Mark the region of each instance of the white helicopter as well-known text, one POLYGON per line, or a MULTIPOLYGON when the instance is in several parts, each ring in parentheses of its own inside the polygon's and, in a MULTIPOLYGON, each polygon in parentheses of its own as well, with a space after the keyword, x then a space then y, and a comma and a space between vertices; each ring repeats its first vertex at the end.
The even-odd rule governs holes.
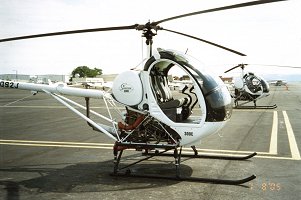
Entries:
MULTIPOLYGON (((142 70, 130 70, 119 74, 114 81, 111 93, 101 91, 68 87, 67 85, 47 85, 0 80, 0 87, 12 89, 19 89, 37 92, 45 92, 60 102, 86 121, 93 129, 106 135, 116 143, 113 148, 114 156, 114 170, 112 176, 123 176, 157 178, 228 184, 241 184, 256 179, 255 175, 236 180, 231 180, 189 177, 185 177, 180 174, 181 157, 186 156, 196 158, 207 157, 198 154, 194 144, 203 138, 220 130, 231 117, 232 109, 232 100, 229 92, 221 80, 206 71, 197 60, 185 54, 174 50, 152 49, 153 38, 160 29, 192 38, 212 45, 242 56, 246 55, 228 48, 196 37, 161 27, 161 23, 184 17, 206 13, 281 1, 262 0, 264 1, 255 1, 199 11, 168 18, 162 20, 144 24, 137 24, 126 26, 110 27, 49 33, 1 39, 0 42, 6 42, 34 38, 92 32, 126 30, 135 29, 143 32, 142 37, 146 38, 148 57, 142 70), (169 155, 164 153, 172 149, 176 168, 174 177, 151 175, 141 175, 133 173, 126 169, 133 165, 156 156, 169 155), (103 99, 108 108, 118 109, 117 104, 124 106, 125 111, 118 111, 124 120, 116 121, 111 117, 107 117, 90 109, 89 98, 103 99), (167 75, 175 68, 181 69, 190 79, 191 84, 183 88, 181 93, 175 94, 169 90, 167 75), (122 168, 119 166, 123 151, 127 149, 143 150, 146 158, 122 168), (61 95, 68 95, 80 97, 84 97, 86 101, 85 107, 61 95), (97 123, 90 118, 90 114, 94 114, 110 123, 110 126, 97 123), (182 153, 182 146, 191 146, 196 155, 186 155, 182 153), (81 108, 86 111, 86 115, 78 111, 75 107, 81 108)), ((244 157, 224 157, 218 156, 218 159, 249 159, 257 154, 254 153, 244 157)))
POLYGON ((277 108, 277 104, 271 105, 256 105, 257 100, 261 99, 261 98, 269 96, 269 91, 270 89, 269 84, 266 80, 259 76, 254 74, 253 72, 246 72, 244 71, 245 67, 247 64, 240 64, 224 72, 225 73, 226 73, 232 70, 240 67, 242 71, 240 77, 234 77, 233 86, 234 84, 234 94, 230 95, 234 98, 235 108, 242 109, 240 108, 249 109, 254 109, 258 108, 263 109, 272 109, 277 108), (250 103, 248 102, 253 102, 255 106, 244 106, 244 104, 250 103), (243 101, 243 103, 239 104, 239 101, 243 101))

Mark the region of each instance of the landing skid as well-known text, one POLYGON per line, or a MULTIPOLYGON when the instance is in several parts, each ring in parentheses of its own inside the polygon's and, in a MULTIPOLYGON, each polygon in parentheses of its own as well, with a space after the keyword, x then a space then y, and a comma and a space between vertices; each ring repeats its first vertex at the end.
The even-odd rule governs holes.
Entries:
POLYGON ((135 174, 131 173, 129 170, 123 173, 121 172, 111 174, 112 176, 121 177, 143 178, 170 180, 179 181, 198 182, 215 184, 234 185, 240 185, 248 182, 255 179, 257 177, 254 175, 252 175, 246 178, 242 179, 235 180, 223 179, 204 178, 194 177, 173 176, 169 176, 149 175, 145 175, 135 174))
POLYGON ((193 155, 182 154, 182 147, 174 146, 173 148, 169 146, 162 151, 161 152, 157 151, 154 153, 147 152, 153 148, 148 149, 146 144, 142 146, 146 149, 146 153, 144 153, 147 157, 130 164, 121 168, 119 166, 123 151, 129 146, 124 146, 119 143, 114 145, 114 172, 110 175, 118 177, 124 177, 145 178, 160 179, 180 181, 199 182, 206 183, 219 184, 234 185, 238 185, 246 183, 256 178, 255 174, 242 179, 231 180, 227 179, 191 177, 181 176, 180 171, 181 157, 202 158, 227 159, 225 160, 245 160, 255 156, 257 153, 253 153, 247 156, 220 156, 202 155, 198 155, 196 148, 192 146, 195 154, 193 155), (144 175, 140 174, 132 173, 129 167, 154 157, 155 156, 170 156, 174 157, 175 161, 175 176, 170 176, 152 175, 146 174, 144 175), (165 154, 166 152, 171 150, 175 150, 173 154, 165 154))
POLYGON ((254 106, 246 106, 238 105, 234 107, 237 109, 273 109, 277 108, 277 105, 275 104, 270 106, 269 105, 265 106, 256 106, 258 105, 254 106))

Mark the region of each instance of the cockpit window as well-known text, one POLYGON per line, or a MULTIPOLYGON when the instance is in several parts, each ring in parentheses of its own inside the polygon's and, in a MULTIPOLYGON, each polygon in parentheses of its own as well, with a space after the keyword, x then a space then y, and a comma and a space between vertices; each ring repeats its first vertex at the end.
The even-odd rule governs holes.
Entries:
POLYGON ((178 52, 169 52, 174 55, 176 59, 184 68, 188 70, 190 74, 194 77, 195 81, 199 84, 205 98, 207 108, 207 112, 206 121, 212 121, 210 122, 219 121, 223 121, 229 119, 232 113, 232 102, 231 97, 228 90, 220 78, 213 75, 207 72, 208 71, 204 67, 199 61, 194 58, 187 55, 184 55, 178 52))
MULTIPOLYGON (((144 70, 149 70, 149 66, 153 66, 150 72, 151 77, 152 87, 160 105, 164 113, 165 106, 167 110, 172 104, 186 109, 185 106, 189 108, 184 113, 179 121, 189 120, 191 114, 191 110, 196 107, 191 103, 186 103, 192 100, 186 96, 186 100, 178 99, 174 102, 174 97, 171 98, 169 91, 166 84, 169 71, 177 67, 182 69, 186 74, 187 77, 192 79, 188 85, 189 89, 186 88, 186 91, 193 91, 194 87, 200 88, 204 97, 206 105, 206 117, 205 121, 215 122, 224 121, 230 118, 232 111, 232 102, 230 94, 228 90, 220 78, 208 73, 199 61, 185 54, 185 55, 175 51, 170 51, 160 50, 160 60, 156 64, 152 65, 156 60, 153 56, 146 64, 144 70)), ((197 100, 198 100, 197 95, 190 95, 197 100)))

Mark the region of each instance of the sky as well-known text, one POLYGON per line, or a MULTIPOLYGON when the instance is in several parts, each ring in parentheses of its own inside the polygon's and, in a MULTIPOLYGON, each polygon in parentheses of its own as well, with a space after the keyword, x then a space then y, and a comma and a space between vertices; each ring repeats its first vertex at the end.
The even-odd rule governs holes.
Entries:
MULTIPOLYGON (((301 81, 301 69, 275 67, 266 65, 292 66, 301 67, 301 0, 290 0, 281 2, 203 14, 174 20, 160 24, 164 28, 186 33, 230 48, 248 55, 243 57, 195 40, 164 31, 159 31, 154 40, 154 48, 174 49, 185 52, 188 48, 188 53, 202 62, 212 71, 221 76, 224 71, 240 63, 257 64, 248 66, 247 70, 260 74, 300 74, 301 81)), ((137 23, 144 24, 149 21, 155 21, 182 14, 239 3, 248 2, 240 0, 154 0, 150 1, 140 0, 112 0, 108 1, 102 0, 1 0, 0 9, 0 39, 4 38, 52 32, 105 27, 132 25, 137 23)), ((145 56, 146 48, 144 38, 141 37, 141 32, 134 30, 114 31, 39 38, 0 43, 0 74, 28 74, 32 75, 49 74, 69 74, 78 66, 84 66, 100 68, 105 74, 118 73, 130 69, 139 65, 145 56)), ((238 68, 231 73, 239 73, 238 68)))

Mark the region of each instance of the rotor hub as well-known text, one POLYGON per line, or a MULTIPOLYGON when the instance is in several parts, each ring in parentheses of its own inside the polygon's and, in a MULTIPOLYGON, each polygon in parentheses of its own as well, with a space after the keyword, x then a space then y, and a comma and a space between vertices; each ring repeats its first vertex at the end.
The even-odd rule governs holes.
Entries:
POLYGON ((157 31, 162 29, 163 28, 159 26, 149 22, 143 25, 137 25, 136 30, 143 31, 142 36, 146 38, 146 44, 149 45, 153 43, 152 38, 153 40, 153 36, 157 35, 157 31))

